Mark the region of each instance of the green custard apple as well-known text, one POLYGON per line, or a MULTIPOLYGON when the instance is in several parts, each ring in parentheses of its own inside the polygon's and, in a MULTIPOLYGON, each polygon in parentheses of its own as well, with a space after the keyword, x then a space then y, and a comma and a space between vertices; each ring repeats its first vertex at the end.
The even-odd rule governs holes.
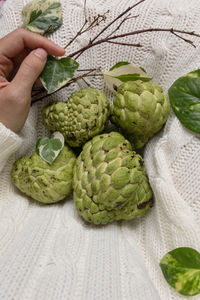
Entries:
POLYGON ((105 224, 117 220, 130 220, 136 217, 142 217, 147 211, 152 204, 152 191, 147 178, 143 160, 141 156, 132 151, 132 147, 129 141, 124 138, 119 132, 112 132, 96 136, 85 144, 82 151, 77 159, 74 169, 73 184, 73 197, 78 213, 87 221, 96 224, 105 224))
POLYGON ((60 131, 63 135, 67 143, 72 147, 79 147, 83 145, 86 141, 102 132, 107 125, 109 117, 110 109, 110 105, 109 101, 104 94, 99 91, 95 89, 89 88, 85 88, 71 95, 72 96, 68 99, 68 103, 60 102, 51 105, 46 107, 43 111, 43 122, 46 127, 51 131, 60 131))
POLYGON ((76 159, 75 155, 69 147, 65 145, 64 147, 54 162, 50 165, 45 161, 35 152, 33 154, 25 156, 17 160, 14 164, 12 170, 12 179, 15 185, 21 192, 34 199, 45 204, 50 203, 54 203, 59 201, 65 198, 72 190, 73 169, 76 159))
POLYGON ((132 142, 133 148, 137 149, 143 147, 151 137, 161 129, 167 120, 170 109, 170 105, 168 100, 161 87, 155 84, 138 80, 134 81, 127 82, 119 86, 112 106, 111 107, 111 120, 116 126, 120 128, 122 133, 132 142))

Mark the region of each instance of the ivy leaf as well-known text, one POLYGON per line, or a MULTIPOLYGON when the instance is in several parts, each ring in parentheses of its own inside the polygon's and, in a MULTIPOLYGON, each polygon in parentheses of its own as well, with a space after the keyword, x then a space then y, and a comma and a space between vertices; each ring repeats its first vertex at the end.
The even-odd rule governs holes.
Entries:
POLYGON ((169 88, 168 93, 172 108, 175 114, 182 124, 184 126, 193 132, 200 133, 200 70, 198 69, 183 76, 176 80, 173 85, 169 88))
POLYGON ((60 2, 56 0, 33 0, 24 7, 22 11, 22 16, 23 26, 33 32, 38 33, 42 35, 54 32, 56 30, 62 25, 62 7, 60 2))
POLYGON ((117 63, 112 67, 110 69, 107 73, 103 73, 105 82, 108 88, 113 92, 115 92, 118 86, 122 84, 123 82, 139 80, 146 81, 146 82, 152 80, 147 75, 145 70, 143 68, 135 66, 134 65, 130 63, 125 61, 125 62, 122 61, 117 63))
POLYGON ((44 69, 40 76, 40 79, 43 85, 49 94, 50 94, 61 88, 63 86, 73 77, 79 65, 76 61, 69 57, 61 58, 62 59, 57 59, 50 55, 49 55, 44 69))
POLYGON ((160 265, 162 272, 165 278, 169 285, 173 287, 176 291, 183 295, 192 296, 200 293, 200 253, 193 249, 185 247, 181 247, 173 250, 167 253, 161 260, 160 265))
POLYGON ((41 158, 50 164, 54 163, 53 162, 57 157, 63 148, 64 146, 64 139, 63 135, 59 132, 54 132, 51 137, 51 138, 46 137, 42 138, 39 139, 36 144, 36 149, 37 153, 41 156, 41 158))

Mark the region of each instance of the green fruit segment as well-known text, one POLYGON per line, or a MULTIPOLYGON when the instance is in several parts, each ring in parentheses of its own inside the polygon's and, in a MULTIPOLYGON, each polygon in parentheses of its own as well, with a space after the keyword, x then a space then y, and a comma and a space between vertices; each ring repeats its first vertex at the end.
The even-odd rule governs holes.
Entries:
POLYGON ((82 151, 77 159, 74 169, 73 186, 74 191, 73 196, 75 204, 79 214, 87 221, 97 225, 104 224, 118 220, 130 220, 144 215, 152 203, 152 191, 147 178, 143 160, 141 156, 132 151, 131 145, 120 133, 112 132, 111 133, 98 135, 85 144, 82 151))

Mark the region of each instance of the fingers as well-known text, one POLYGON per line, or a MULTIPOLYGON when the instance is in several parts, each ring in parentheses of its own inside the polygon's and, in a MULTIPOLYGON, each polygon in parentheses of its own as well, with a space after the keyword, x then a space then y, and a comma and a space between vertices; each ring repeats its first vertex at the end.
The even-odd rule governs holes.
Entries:
POLYGON ((21 52, 20 53, 20 54, 13 58, 12 61, 16 64, 21 64, 21 63, 24 59, 32 50, 26 48, 21 52))
POLYGON ((9 58, 13 58, 20 54, 24 49, 25 48, 34 49, 38 48, 42 48, 44 49, 50 54, 57 56, 61 56, 65 54, 65 50, 46 38, 38 34, 30 32, 30 31, 23 29, 20 28, 12 32, 0 40, 0 50, 1 54, 2 54, 9 58))
POLYGON ((7 87, 9 84, 9 82, 5 80, 5 81, 0 82, 0 89, 7 87))
POLYGON ((25 58, 20 67, 12 82, 11 83, 12 87, 22 94, 25 93, 30 94, 31 92, 32 87, 34 83, 39 76, 43 69, 45 65, 47 57, 47 52, 43 49, 41 48, 37 48, 39 49, 34 50, 25 58))

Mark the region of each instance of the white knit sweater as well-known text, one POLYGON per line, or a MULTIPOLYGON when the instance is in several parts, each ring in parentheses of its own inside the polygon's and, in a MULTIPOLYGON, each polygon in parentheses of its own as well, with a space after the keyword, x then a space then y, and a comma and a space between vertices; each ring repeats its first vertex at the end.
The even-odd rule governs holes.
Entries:
MULTIPOLYGON (((17 158, 34 150, 36 140, 47 133, 41 121, 41 110, 50 98, 33 106, 23 130, 19 136, 15 134, 0 124, 0 291, 0 299, 11 300, 125 300, 169 300, 186 299, 170 288, 163 277, 159 265, 160 260, 165 253, 177 247, 186 246, 200 250, 200 142, 198 137, 184 129, 172 112, 164 129, 151 140, 145 148, 145 163, 155 198, 155 205, 144 218, 127 222, 116 223, 99 228, 86 224, 77 214, 71 196, 61 203, 47 206, 41 205, 22 195, 11 183, 10 171, 13 163, 17 158)), ((139 42, 145 47, 138 49, 115 45, 105 44, 86 51, 79 59, 81 68, 101 67, 106 70, 117 62, 124 60, 142 66, 166 92, 175 79, 186 73, 200 67, 200 39, 192 38, 197 47, 195 48, 167 32, 142 34, 129 39, 130 42, 139 42)), ((132 13, 140 17, 127 21, 121 28, 121 32, 150 27, 164 27, 200 32, 200 0, 147 0, 132 13)), ((62 47, 77 33, 84 21, 84 0, 62 0, 64 25, 50 37, 62 47)), ((21 25, 20 11, 29 0, 7 0, 0 12, 0 38, 21 25)), ((109 9, 108 20, 117 15, 136 0, 87 0, 87 15, 92 17, 109 9)), ((79 83, 51 97, 56 100, 66 100, 71 93, 83 86, 79 83)), ((81 37, 71 45, 70 52, 85 44, 91 35, 100 30, 101 26, 81 37)), ((89 80, 92 86, 105 92, 102 79, 97 78, 89 80)), ((193 300, 200 299, 196 295, 193 300)))

